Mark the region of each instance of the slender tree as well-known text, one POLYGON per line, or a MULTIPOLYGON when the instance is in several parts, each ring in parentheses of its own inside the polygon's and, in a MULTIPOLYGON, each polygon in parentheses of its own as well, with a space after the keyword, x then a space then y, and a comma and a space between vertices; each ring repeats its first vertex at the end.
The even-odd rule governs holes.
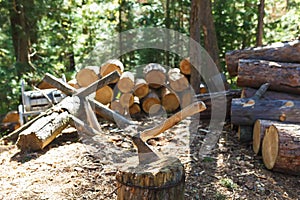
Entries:
MULTIPOLYGON (((190 79, 191 85, 194 90, 196 94, 200 92, 200 87, 201 79, 199 71, 200 71, 200 67, 201 59, 200 61, 199 51, 200 53, 199 45, 195 44, 195 42, 190 42, 190 60, 193 65, 191 69, 191 77, 190 79)), ((201 1, 197 0, 192 0, 191 4, 190 25, 190 38, 198 43, 200 43, 200 26, 201 24, 200 17, 201 1)))
POLYGON ((256 38, 256 46, 262 46, 263 44, 263 33, 264 27, 263 29, 264 23, 264 10, 265 0, 260 0, 258 17, 257 33, 256 38))

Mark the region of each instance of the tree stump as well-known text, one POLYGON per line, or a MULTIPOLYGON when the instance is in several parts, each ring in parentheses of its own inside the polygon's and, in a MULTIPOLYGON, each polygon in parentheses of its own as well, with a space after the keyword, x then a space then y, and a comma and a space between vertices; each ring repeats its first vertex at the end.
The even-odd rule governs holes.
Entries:
POLYGON ((116 175, 117 185, 118 188, 117 193, 117 200, 140 200, 144 199, 151 200, 184 200, 185 176, 185 172, 183 166, 178 158, 171 157, 167 157, 146 165, 137 165, 133 163, 138 163, 138 159, 136 157, 134 162, 129 162, 132 164, 125 165, 125 167, 119 170, 116 175))
POLYGON ((272 124, 266 132, 263 140, 262 149, 262 153, 263 161, 267 169, 280 172, 291 174, 300 175, 300 125, 292 124, 272 124))

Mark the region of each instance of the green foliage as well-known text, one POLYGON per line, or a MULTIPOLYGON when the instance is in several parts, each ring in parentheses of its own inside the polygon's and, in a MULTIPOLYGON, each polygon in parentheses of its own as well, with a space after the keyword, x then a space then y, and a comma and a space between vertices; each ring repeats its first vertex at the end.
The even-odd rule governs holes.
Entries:
POLYGON ((220 184, 224 187, 229 188, 227 189, 233 190, 237 188, 237 184, 233 182, 233 180, 229 178, 224 178, 220 180, 220 184))

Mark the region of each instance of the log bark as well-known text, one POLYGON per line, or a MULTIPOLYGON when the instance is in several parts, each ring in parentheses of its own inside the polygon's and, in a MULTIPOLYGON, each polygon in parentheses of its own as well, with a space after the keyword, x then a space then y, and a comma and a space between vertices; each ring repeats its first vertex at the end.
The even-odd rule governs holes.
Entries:
POLYGON ((132 106, 134 102, 134 97, 132 93, 125 93, 121 95, 119 101, 123 108, 126 108, 124 109, 128 110, 128 108, 132 106))
MULTIPOLYGON (((116 71, 120 74, 122 74, 124 70, 124 66, 122 62, 120 60, 116 59, 113 59, 109 60, 100 67, 100 71, 99 72, 102 77, 107 75, 114 71, 116 71)), ((112 82, 115 83, 120 79, 117 79, 112 82)))
POLYGON ((88 66, 78 71, 76 75, 76 80, 77 82, 80 87, 86 87, 93 83, 94 82, 100 79, 99 71, 99 67, 97 66, 88 66))
POLYGON ((134 90, 134 95, 141 99, 146 96, 149 92, 149 87, 147 82, 143 79, 139 78, 140 79, 136 79, 135 86, 133 92, 134 90))
POLYGON ((193 90, 191 90, 193 89, 189 87, 189 88, 179 93, 178 94, 180 98, 180 104, 181 108, 184 108, 189 105, 192 104, 194 98, 194 94, 195 94, 193 90))
POLYGON ((69 122, 69 113, 66 111, 62 112, 52 112, 48 115, 44 117, 39 119, 35 122, 27 129, 21 133, 20 134, 17 143, 17 147, 23 151, 35 151, 43 149, 46 146, 60 134, 62 130, 66 128, 68 126, 69 122))
POLYGON ((166 111, 167 112, 173 112, 179 108, 180 104, 180 100, 177 94, 169 89, 165 87, 163 87, 161 93, 161 103, 163 107, 166 111))
POLYGON ((167 80, 166 74, 166 70, 162 65, 155 63, 151 63, 147 65, 146 65, 143 70, 144 75, 145 79, 149 85, 150 87, 155 88, 159 88, 165 85, 166 83, 166 78, 167 80))
POLYGON ((183 166, 178 158, 168 157, 151 163, 146 165, 135 165, 138 161, 137 158, 130 163, 126 165, 118 171, 116 175, 117 185, 117 200, 139 200, 143 199, 154 200, 162 200, 160 199, 171 200, 175 199, 178 200, 184 200, 185 178, 185 171, 183 166))
POLYGON ((168 70, 168 78, 169 84, 173 91, 180 92, 188 88, 189 87, 189 83, 187 78, 182 74, 180 73, 180 69, 176 68, 175 68, 168 70))
POLYGON ((265 83, 270 83, 270 89, 276 91, 288 92, 291 93, 300 94, 300 64, 286 63, 282 63, 269 61, 259 60, 240 60, 239 63, 238 76, 237 81, 237 85, 241 87, 248 87, 257 88, 261 85, 265 83))
POLYGON ((250 48, 241 50, 237 50, 231 51, 226 53, 225 57, 226 61, 227 69, 231 77, 232 76, 236 76, 238 73, 238 63, 240 59, 254 59, 269 60, 279 62, 283 62, 300 63, 300 40, 295 40, 295 41, 280 43, 274 43, 267 46, 262 47, 250 48))
POLYGON ((253 150, 256 155, 259 155, 261 152, 262 141, 264 137, 266 131, 271 125, 275 123, 280 123, 277 121, 266 120, 258 119, 255 123, 253 129, 253 150))
POLYGON ((124 115, 125 114, 125 110, 124 108, 119 101, 120 100, 115 100, 111 102, 110 105, 110 109, 111 109, 116 112, 120 114, 120 115, 124 115))
POLYGON ((124 93, 128 93, 132 91, 134 87, 134 74, 130 72, 126 71, 128 72, 124 72, 121 76, 119 82, 118 80, 117 86, 120 92, 124 93))
POLYGON ((289 174, 300 175, 300 125, 294 124, 273 124, 266 132, 263 140, 262 149, 262 153, 263 161, 267 169, 280 172, 289 174))
POLYGON ((180 65, 180 70, 182 74, 186 75, 190 75, 191 71, 191 67, 190 60, 189 58, 184 58, 186 59, 181 60, 180 65))
POLYGON ((141 100, 142 102, 142 109, 143 109, 145 113, 152 114, 154 114, 158 112, 161 108, 161 101, 157 94, 155 92, 151 91, 148 95, 141 100))
POLYGON ((257 100, 250 98, 245 99, 233 99, 231 106, 231 123, 235 125, 253 125, 257 119, 261 119, 290 122, 299 122, 300 105, 300 101, 284 100, 257 100))
POLYGON ((112 101, 114 97, 114 93, 113 89, 109 86, 105 86, 97 90, 95 96, 95 100, 96 100, 101 103, 105 105, 109 104, 111 101, 112 103, 112 101))
MULTIPOLYGON (((280 92, 272 91, 266 91, 266 93, 262 95, 261 99, 268 100, 273 100, 277 99, 282 100, 300 100, 300 95, 293 94, 280 92)), ((246 87, 242 89, 241 98, 249 98, 253 96, 256 92, 257 90, 253 88, 246 87)))

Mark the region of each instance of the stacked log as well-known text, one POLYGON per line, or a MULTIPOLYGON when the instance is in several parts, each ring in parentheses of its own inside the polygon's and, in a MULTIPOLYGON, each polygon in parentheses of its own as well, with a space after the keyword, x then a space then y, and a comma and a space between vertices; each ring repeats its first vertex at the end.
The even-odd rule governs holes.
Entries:
POLYGON ((226 53, 226 62, 228 71, 231 76, 237 76, 237 86, 242 87, 242 91, 241 98, 236 98, 232 100, 231 113, 231 124, 239 126, 241 139, 245 142, 252 142, 253 150, 255 154, 262 154, 263 161, 267 169, 285 173, 300 174, 300 123, 299 119, 300 105, 300 40, 289 42, 272 44, 268 46, 234 51, 226 53), (265 86, 268 85, 267 89, 263 90, 261 86, 265 86))

